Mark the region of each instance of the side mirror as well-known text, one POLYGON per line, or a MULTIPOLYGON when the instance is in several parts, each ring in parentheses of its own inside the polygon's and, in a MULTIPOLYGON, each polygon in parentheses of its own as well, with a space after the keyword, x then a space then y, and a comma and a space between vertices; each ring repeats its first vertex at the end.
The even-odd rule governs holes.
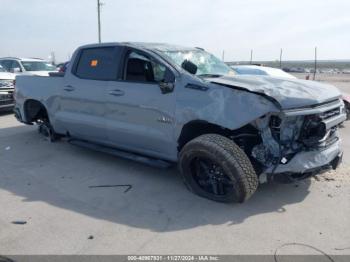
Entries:
POLYGON ((186 59, 181 65, 182 68, 188 72, 192 74, 196 74, 198 68, 197 65, 186 59))
POLYGON ((164 76, 164 80, 159 83, 159 84, 162 94, 170 93, 174 90, 175 84, 175 77, 173 73, 168 69, 167 69, 164 76))
POLYGON ((21 69, 17 67, 10 69, 10 72, 14 73, 18 73, 21 72, 21 69))
POLYGON ((160 82, 159 84, 162 94, 171 93, 173 91, 174 87, 174 83, 164 82, 160 82))

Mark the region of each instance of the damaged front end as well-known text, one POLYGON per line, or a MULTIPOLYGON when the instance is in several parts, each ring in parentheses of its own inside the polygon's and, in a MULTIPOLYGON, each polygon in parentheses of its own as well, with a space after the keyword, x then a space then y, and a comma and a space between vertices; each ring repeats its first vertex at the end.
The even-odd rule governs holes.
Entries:
POLYGON ((344 103, 338 99, 333 101, 313 107, 291 110, 282 110, 278 113, 274 113, 268 114, 254 121, 252 124, 258 131, 261 138, 259 143, 253 146, 250 153, 250 157, 254 159, 259 166, 261 183, 271 180, 276 180, 286 182, 304 178, 326 170, 337 168, 341 161, 342 155, 339 144, 338 127, 346 118, 344 103))

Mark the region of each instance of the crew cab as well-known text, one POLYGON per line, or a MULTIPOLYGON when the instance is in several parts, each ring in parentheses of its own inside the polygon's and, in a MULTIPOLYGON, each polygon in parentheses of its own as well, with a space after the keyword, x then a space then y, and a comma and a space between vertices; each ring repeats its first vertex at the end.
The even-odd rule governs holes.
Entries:
POLYGON ((42 133, 52 141, 60 137, 67 137, 70 143, 98 150, 153 165, 165 167, 177 163, 185 183, 192 192, 215 201, 228 202, 244 202, 256 191, 258 184, 273 180, 286 180, 291 181, 308 177, 338 166, 342 157, 338 127, 346 118, 344 105, 339 91, 332 86, 311 81, 265 76, 237 76, 229 66, 201 48, 190 48, 165 44, 124 42, 86 45, 76 50, 65 74, 55 73, 49 77, 17 76, 15 96, 15 115, 19 121, 28 124, 37 123, 42 133))

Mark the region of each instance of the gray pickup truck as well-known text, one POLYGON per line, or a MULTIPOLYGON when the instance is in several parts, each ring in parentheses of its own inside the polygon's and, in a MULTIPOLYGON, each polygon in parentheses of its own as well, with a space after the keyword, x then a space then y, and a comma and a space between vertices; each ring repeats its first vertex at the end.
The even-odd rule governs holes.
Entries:
POLYGON ((17 76, 15 92, 15 115, 19 121, 28 124, 37 123, 42 133, 52 140, 65 136, 72 143, 153 165, 166 167, 177 162, 185 183, 191 191, 203 197, 222 202, 244 202, 256 191, 258 184, 273 180, 280 181, 293 181, 314 175, 330 168, 336 169, 343 158, 337 128, 347 118, 339 90, 331 86, 315 82, 292 79, 274 78, 266 76, 238 76, 224 63, 201 48, 189 48, 164 44, 134 43, 125 42, 88 45, 78 48, 74 54, 65 74, 53 73, 50 77, 30 76, 17 76))

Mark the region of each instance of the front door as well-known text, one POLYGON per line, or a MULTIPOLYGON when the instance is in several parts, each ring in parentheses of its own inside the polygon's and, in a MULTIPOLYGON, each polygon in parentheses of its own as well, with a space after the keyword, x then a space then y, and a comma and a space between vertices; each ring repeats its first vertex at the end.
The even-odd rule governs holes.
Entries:
POLYGON ((164 94, 161 91, 159 83, 163 81, 166 74, 172 74, 167 67, 148 55, 140 51, 133 50, 129 50, 125 58, 123 74, 122 78, 117 81, 111 81, 108 86, 106 115, 108 140, 115 146, 132 151, 151 155, 165 159, 173 160, 176 156, 176 141, 174 141, 175 111, 175 92, 171 92, 164 94))

